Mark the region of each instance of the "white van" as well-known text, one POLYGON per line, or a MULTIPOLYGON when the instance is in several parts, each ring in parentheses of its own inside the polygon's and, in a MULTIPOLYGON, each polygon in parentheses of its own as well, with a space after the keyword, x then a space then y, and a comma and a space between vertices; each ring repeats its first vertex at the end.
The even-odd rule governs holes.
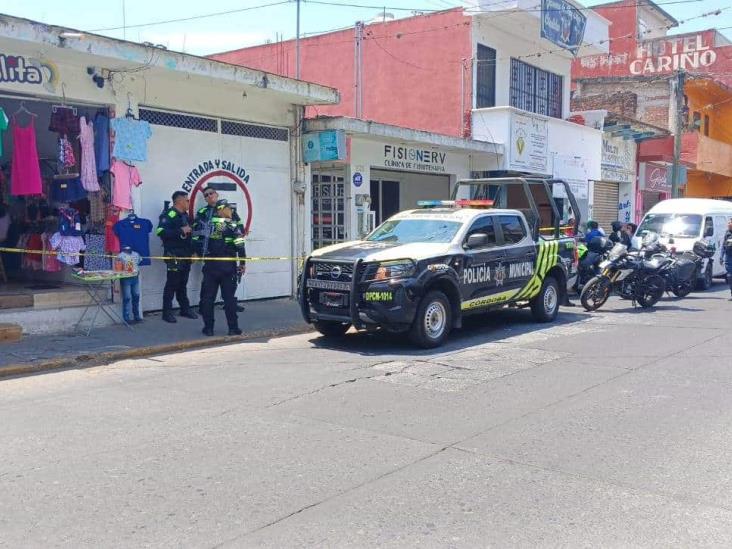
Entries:
POLYGON ((732 202, 710 199, 683 198, 665 200, 655 205, 644 217, 638 229, 633 244, 637 245, 644 230, 659 233, 661 242, 669 248, 674 247, 678 252, 691 251, 695 242, 703 239, 714 243, 716 247, 715 256, 709 260, 704 271, 704 277, 699 283, 704 290, 711 286, 713 277, 724 276, 726 271, 719 261, 728 222, 732 217, 732 202))

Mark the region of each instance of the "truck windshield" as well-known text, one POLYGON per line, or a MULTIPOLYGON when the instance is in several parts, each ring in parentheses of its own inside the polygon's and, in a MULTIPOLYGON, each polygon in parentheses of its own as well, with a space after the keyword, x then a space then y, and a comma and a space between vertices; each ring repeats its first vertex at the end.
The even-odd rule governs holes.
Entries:
POLYGON ((385 222, 372 232, 365 240, 370 241, 392 242, 401 244, 414 243, 450 243, 462 225, 458 222, 429 219, 392 219, 385 222))
POLYGON ((693 214, 655 214, 649 213, 645 217, 636 234, 642 235, 643 231, 648 231, 656 233, 663 237, 690 238, 697 238, 701 235, 702 220, 702 216, 693 214))

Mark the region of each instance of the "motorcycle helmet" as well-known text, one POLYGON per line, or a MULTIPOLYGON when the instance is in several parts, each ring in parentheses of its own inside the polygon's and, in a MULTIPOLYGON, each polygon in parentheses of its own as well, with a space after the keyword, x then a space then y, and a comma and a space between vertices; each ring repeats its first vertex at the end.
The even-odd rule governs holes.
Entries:
POLYGON ((607 239, 604 237, 597 236, 593 238, 587 244, 587 249, 591 252, 598 253, 602 253, 606 246, 607 239))
POLYGON ((705 258, 710 258, 714 256, 716 249, 714 243, 702 241, 698 241, 694 243, 692 250, 694 254, 700 257, 705 258))
POLYGON ((659 242, 659 237, 657 233, 650 231, 645 231, 642 237, 642 248, 648 248, 655 247, 659 242))

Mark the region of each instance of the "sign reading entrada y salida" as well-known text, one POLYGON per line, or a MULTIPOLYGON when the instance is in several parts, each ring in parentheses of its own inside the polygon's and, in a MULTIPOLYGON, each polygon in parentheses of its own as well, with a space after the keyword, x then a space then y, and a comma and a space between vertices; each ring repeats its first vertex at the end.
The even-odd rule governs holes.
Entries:
POLYGON ((676 38, 672 37, 646 42, 638 46, 636 53, 636 59, 629 63, 629 71, 634 75, 661 74, 684 69, 688 70, 711 66, 717 61, 717 54, 710 43, 706 41, 703 33, 692 36, 687 36, 676 38))
POLYGON ((446 153, 435 151, 402 146, 384 145, 384 165, 385 167, 416 171, 445 172, 446 153))

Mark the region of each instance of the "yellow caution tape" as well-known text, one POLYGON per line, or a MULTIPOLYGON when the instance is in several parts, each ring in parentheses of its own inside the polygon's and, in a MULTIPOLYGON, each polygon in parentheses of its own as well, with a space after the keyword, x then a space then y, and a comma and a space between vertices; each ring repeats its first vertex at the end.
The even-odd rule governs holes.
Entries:
MULTIPOLYGON (((284 261, 296 259, 300 261, 304 260, 304 257, 275 256, 265 257, 208 257, 204 258, 197 256, 188 257, 170 256, 140 256, 141 259, 160 260, 171 260, 204 262, 205 261, 244 261, 248 262, 267 261, 284 261)), ((65 252, 24 249, 20 248, 0 247, 0 252, 17 253, 58 256, 59 255, 78 255, 88 257, 93 257, 113 259, 118 259, 118 254, 103 254, 85 253, 84 251, 74 252, 65 252)))

